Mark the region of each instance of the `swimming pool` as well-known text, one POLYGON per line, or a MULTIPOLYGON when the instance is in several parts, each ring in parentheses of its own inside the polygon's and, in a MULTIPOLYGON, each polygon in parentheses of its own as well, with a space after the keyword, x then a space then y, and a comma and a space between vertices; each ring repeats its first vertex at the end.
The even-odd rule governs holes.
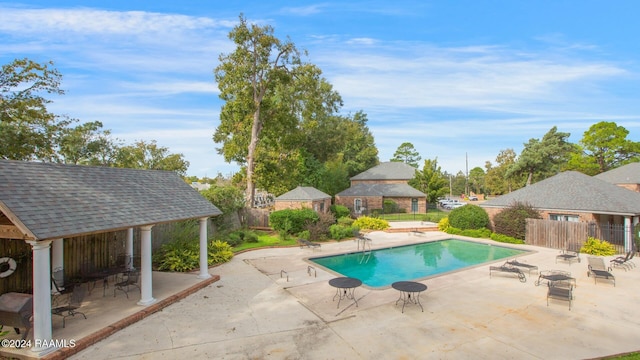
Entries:
POLYGON ((332 271, 347 277, 359 278, 365 285, 375 288, 390 286, 393 282, 413 280, 466 268, 476 265, 519 255, 528 251, 455 239, 447 239, 438 241, 387 248, 364 252, 358 252, 329 256, 308 258, 309 260, 332 271))

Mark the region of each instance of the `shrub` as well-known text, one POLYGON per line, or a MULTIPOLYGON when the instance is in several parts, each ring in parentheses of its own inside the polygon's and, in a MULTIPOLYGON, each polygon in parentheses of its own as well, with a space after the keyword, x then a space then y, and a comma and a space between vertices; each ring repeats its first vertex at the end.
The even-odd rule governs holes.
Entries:
POLYGON ((340 240, 345 238, 349 238, 353 237, 355 232, 359 230, 357 227, 353 226, 346 226, 335 224, 330 226, 330 233, 331 239, 340 240))
POLYGON ((615 255, 616 253, 615 247, 607 241, 597 239, 589 236, 587 240, 580 250, 581 253, 584 253, 599 256, 606 256, 615 255))
POLYGON ((349 217, 340 217, 342 218, 338 218, 337 223, 338 225, 347 226, 351 226, 355 220, 349 217))
POLYGON ((354 221, 353 225, 360 229, 379 230, 384 230, 389 228, 389 224, 387 220, 363 216, 354 221))
POLYGON ((331 213, 335 216, 336 219, 338 219, 346 217, 350 217, 351 214, 349 209, 345 206, 341 205, 331 205, 330 208, 331 213))
POLYGON ((542 218, 541 214, 534 208, 528 204, 517 202, 495 215, 493 220, 494 226, 494 232, 525 241, 526 229, 526 218, 538 219, 542 218))
POLYGON ((520 244, 524 244, 524 241, 519 239, 514 238, 506 235, 500 234, 493 232, 490 237, 492 240, 504 243, 520 244))
POLYGON ((286 234, 295 234, 304 230, 307 224, 318 220, 318 213, 311 209, 287 209, 283 210, 275 211, 270 214, 269 219, 270 226, 275 230, 282 234, 282 232, 286 232, 286 234))
POLYGON ((303 239, 308 240, 310 239, 310 232, 309 230, 305 230, 297 234, 298 237, 303 239))
POLYGON ((485 210, 480 207, 475 205, 467 204, 467 205, 453 209, 448 216, 449 222, 451 226, 464 230, 469 229, 479 229, 487 227, 489 223, 489 217, 485 210))
POLYGON ((444 217, 446 218, 443 218, 439 221, 437 226, 440 231, 446 232, 447 230, 450 226, 448 217, 444 217))
POLYGON ((398 207, 397 203, 392 200, 387 199, 383 201, 383 210, 385 214, 397 213, 398 211, 398 207))
MULTIPOLYGON (((199 267, 199 239, 194 238, 189 240, 179 240, 162 245, 160 249, 154 256, 153 260, 156 265, 158 270, 164 271, 187 272, 195 269, 199 267)), ((230 245, 226 242, 217 240, 211 241, 207 244, 208 260, 207 258, 208 265, 212 265, 229 261, 233 256, 230 245)))
POLYGON ((323 213, 317 214, 317 220, 308 222, 305 226, 305 230, 309 230, 309 240, 315 241, 316 240, 321 240, 325 239, 329 236, 330 226, 336 223, 335 217, 330 213, 323 213))

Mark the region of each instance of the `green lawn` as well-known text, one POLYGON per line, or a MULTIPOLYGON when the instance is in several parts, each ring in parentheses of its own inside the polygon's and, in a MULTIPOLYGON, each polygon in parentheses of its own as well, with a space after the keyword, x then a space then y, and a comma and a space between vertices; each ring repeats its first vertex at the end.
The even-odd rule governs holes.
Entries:
POLYGON ((245 242, 232 249, 234 253, 249 249, 269 247, 292 246, 297 244, 297 241, 293 236, 286 240, 282 240, 277 233, 272 233, 261 231, 256 232, 260 234, 258 237, 258 242, 250 243, 245 242))

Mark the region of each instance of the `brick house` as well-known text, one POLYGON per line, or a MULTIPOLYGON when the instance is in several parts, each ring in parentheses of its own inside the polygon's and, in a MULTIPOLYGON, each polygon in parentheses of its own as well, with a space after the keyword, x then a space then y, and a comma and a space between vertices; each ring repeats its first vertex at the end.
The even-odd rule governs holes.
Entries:
POLYGON ((408 185, 408 181, 415 177, 416 168, 402 162, 384 162, 351 178, 351 187, 335 195, 335 203, 349 208, 354 216, 358 216, 376 211, 382 211, 384 200, 391 200, 395 202, 400 210, 409 213, 426 213, 427 205, 427 196, 422 192, 408 185))
MULTIPOLYGON (((620 168, 610 171, 615 173, 605 173, 592 177, 576 171, 567 171, 515 191, 487 201, 479 205, 488 213, 492 222, 495 215, 516 202, 528 204, 537 209, 545 220, 585 222, 599 225, 603 224, 624 226, 626 232, 624 241, 626 250, 630 247, 632 236, 632 228, 640 222, 640 192, 629 190, 632 177, 623 176, 623 183, 616 174, 626 174, 638 165, 625 169, 620 168)), ((640 175, 636 173, 634 182, 640 180, 640 175)))
POLYGON ((275 200, 274 210, 295 209, 300 209, 307 208, 312 209, 319 213, 325 213, 329 211, 331 204, 331 196, 313 187, 303 187, 299 186, 294 189, 277 197, 275 200))

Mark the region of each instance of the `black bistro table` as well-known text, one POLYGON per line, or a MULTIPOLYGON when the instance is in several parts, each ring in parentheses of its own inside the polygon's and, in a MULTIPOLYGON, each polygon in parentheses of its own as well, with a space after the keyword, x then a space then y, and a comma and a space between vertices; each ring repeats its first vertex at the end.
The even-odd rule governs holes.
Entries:
POLYGON ((400 293, 400 296, 396 302, 396 306, 399 301, 403 301, 402 313, 404 312, 404 308, 407 303, 419 304, 423 313, 424 311, 419 299, 419 294, 427 289, 427 285, 421 283, 409 281, 400 281, 392 283, 391 287, 401 292, 400 293))
POLYGON ((329 280, 329 285, 336 288, 336 293, 333 298, 334 302, 336 297, 339 299, 337 307, 339 307, 341 300, 345 299, 353 299, 357 307, 358 305, 357 300, 354 294, 356 288, 362 285, 362 281, 358 279, 354 278, 346 277, 340 277, 329 280))

